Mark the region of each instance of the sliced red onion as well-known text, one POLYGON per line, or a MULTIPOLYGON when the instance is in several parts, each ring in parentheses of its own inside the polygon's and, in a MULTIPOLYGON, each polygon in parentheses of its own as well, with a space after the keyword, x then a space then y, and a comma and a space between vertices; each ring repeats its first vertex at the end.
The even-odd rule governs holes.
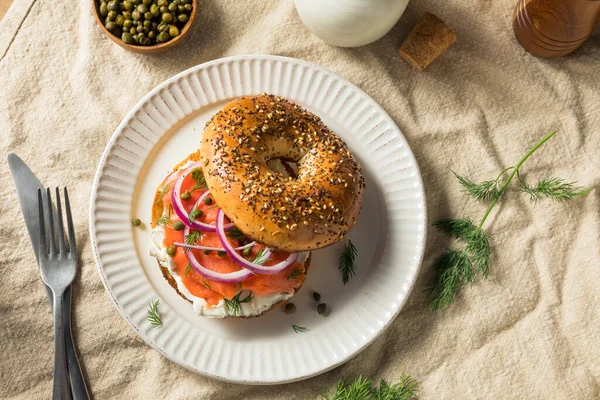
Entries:
POLYGON ((251 270, 245 269, 241 269, 241 270, 229 273, 220 273, 206 268, 200 264, 192 252, 189 251, 185 253, 187 259, 190 264, 199 274, 216 282, 233 283, 242 281, 254 275, 251 270))
MULTIPOLYGON (((227 273, 220 273, 209 269, 200 264, 191 250, 187 252, 185 252, 186 257, 191 266, 201 275, 212 280, 217 282, 232 283, 239 282, 248 278, 254 275, 254 273, 247 269, 242 269, 238 271, 227 273)), ((183 233, 187 236, 190 232, 190 228, 186 226, 183 233)))
POLYGON ((225 215, 221 208, 217 212, 216 227, 217 234, 227 254, 237 263, 244 268, 253 272, 260 274, 275 274, 280 272, 294 264, 298 258, 298 253, 291 253, 287 259, 273 266, 264 266, 247 260, 237 253, 235 248, 230 244, 226 236, 224 226, 224 219, 225 215))
MULTIPOLYGON (((183 243, 178 242, 174 242, 173 245, 177 247, 187 248, 192 249, 202 250, 221 251, 225 251, 225 249, 223 248, 214 247, 202 246, 194 245, 190 245, 183 243)), ((247 248, 251 248, 258 243, 254 241, 250 243, 243 246, 237 247, 234 249, 237 251, 243 250, 247 248)))
MULTIPOLYGON (((190 222, 189 217, 189 213, 185 209, 181 201, 181 187, 184 179, 192 170, 201 166, 201 163, 194 163, 184 170, 180 176, 176 180, 171 193, 171 201, 175 212, 179 218, 185 225, 197 230, 208 232, 216 232, 215 226, 197 221, 190 222)), ((192 209, 196 208, 210 192, 207 189, 197 200, 192 209)), ((234 227, 234 223, 228 223, 223 229, 228 230, 234 227)))

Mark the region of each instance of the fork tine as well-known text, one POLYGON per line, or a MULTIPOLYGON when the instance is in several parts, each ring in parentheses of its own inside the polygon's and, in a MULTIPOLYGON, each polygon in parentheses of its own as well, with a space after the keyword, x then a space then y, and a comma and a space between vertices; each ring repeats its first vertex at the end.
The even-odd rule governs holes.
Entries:
POLYGON ((60 192, 57 186, 55 190, 56 195, 57 213, 58 231, 59 253, 64 256, 65 252, 65 235, 63 221, 60 192))
POLYGON ((67 188, 65 186, 64 190, 65 206, 67 216, 67 220, 69 239, 69 251, 70 255, 76 258, 77 257, 77 253, 74 229, 70 205, 67 188))
POLYGON ((48 240, 49 248, 49 252, 50 256, 54 256, 56 252, 55 243, 55 233, 54 228, 53 213, 51 193, 49 188, 47 188, 47 205, 46 212, 48 213, 49 229, 48 234, 49 232, 49 242, 48 240))
POLYGON ((45 259, 47 257, 46 240, 45 224, 44 217, 44 206, 42 196, 42 189, 38 188, 38 206, 39 224, 40 234, 39 247, 38 245, 39 251, 39 256, 41 259, 42 255, 45 259))

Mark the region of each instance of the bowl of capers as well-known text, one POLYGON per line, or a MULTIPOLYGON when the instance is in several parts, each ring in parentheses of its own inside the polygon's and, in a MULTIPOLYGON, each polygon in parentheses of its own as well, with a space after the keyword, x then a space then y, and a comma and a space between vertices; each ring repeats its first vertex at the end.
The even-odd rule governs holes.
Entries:
POLYGON ((106 35, 117 44, 126 49, 138 53, 152 53, 161 51, 180 43, 190 30, 195 18, 197 0, 92 0, 97 22, 106 35))

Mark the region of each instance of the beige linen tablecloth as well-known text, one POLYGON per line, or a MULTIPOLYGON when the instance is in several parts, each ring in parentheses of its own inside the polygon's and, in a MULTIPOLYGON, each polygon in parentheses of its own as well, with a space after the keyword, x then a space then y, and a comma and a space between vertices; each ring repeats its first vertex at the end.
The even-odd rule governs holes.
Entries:
MULTIPOLYGON (((478 180, 492 178, 505 166, 512 165, 538 139, 554 128, 560 132, 523 166, 530 181, 553 174, 589 187, 600 184, 600 38, 597 33, 579 52, 561 60, 534 59, 515 42, 511 28, 512 1, 413 0, 398 25, 380 41, 357 49, 333 48, 307 32, 290 1, 202 0, 191 34, 182 46, 160 55, 145 56, 128 53, 108 40, 94 22, 89 1, 17 0, 0 25, 0 143, 2 156, 12 150, 20 155, 46 185, 69 185, 83 263, 74 287, 74 333, 85 374, 95 398, 250 399, 309 399, 341 378, 363 375, 395 381, 403 371, 421 381, 421 399, 600 399, 600 189, 584 198, 564 204, 543 203, 533 206, 524 195, 513 192, 504 197, 487 224, 494 250, 489 280, 463 290, 449 310, 435 314, 426 309, 425 285, 431 274, 431 261, 449 242, 432 228, 429 233, 424 263, 409 301, 391 327, 360 355, 337 369, 307 381, 282 386, 254 387, 223 383, 196 375, 168 361, 146 345, 123 320, 106 295, 92 258, 88 230, 88 208, 92 179, 105 144, 126 112, 147 92, 166 79, 190 67, 222 56, 263 53, 301 58, 344 76, 374 98, 392 116, 410 143, 423 174, 430 222, 449 215, 480 219, 485 207, 462 194, 450 170, 460 171, 478 180), (424 73, 416 72, 397 55, 396 49, 425 10, 437 14, 456 30, 459 41, 424 73)), ((20 212, 5 158, 0 163, 0 230, 0 318, 0 398, 49 399, 52 381, 52 317, 20 212)))

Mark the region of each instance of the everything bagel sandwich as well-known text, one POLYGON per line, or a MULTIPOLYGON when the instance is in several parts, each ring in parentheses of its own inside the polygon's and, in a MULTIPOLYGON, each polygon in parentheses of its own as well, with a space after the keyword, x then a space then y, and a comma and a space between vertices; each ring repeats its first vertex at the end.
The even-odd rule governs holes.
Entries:
POLYGON ((157 258, 164 276, 181 296, 191 302, 198 315, 217 318, 258 316, 292 297, 304 283, 310 260, 310 251, 330 245, 341 239, 356 222, 364 191, 364 180, 361 168, 344 143, 327 128, 318 117, 287 100, 268 94, 237 99, 229 103, 209 120, 203 133, 200 149, 178 164, 159 186, 153 201, 150 254, 157 258))

